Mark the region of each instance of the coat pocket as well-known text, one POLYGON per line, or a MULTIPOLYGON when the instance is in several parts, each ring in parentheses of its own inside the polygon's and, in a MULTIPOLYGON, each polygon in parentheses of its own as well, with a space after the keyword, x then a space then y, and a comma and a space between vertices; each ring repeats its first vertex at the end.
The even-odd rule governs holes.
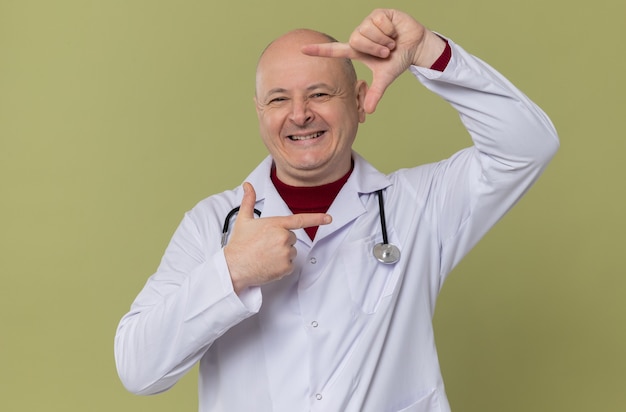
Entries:
POLYGON ((435 388, 417 401, 405 408, 399 410, 396 412, 440 412, 441 410, 436 388, 435 388))
MULTIPOLYGON (((380 241, 375 234, 366 238, 354 240, 342 245, 339 255, 343 274, 345 274, 353 303, 365 314, 371 314, 376 312, 383 298, 392 294, 398 281, 400 269, 399 263, 391 264, 385 264, 378 261, 373 254, 373 247, 380 241)), ((393 232, 389 232, 391 241, 395 243, 393 232)))

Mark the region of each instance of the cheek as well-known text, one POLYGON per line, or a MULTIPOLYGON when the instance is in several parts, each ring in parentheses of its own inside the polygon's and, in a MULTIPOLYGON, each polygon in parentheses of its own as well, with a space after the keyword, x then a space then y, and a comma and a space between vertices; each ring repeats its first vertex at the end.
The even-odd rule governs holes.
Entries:
POLYGON ((282 124, 281 118, 279 114, 275 112, 267 113, 269 112, 265 112, 258 116, 259 128, 264 138, 270 138, 279 134, 282 124))
POLYGON ((266 115, 259 118, 259 130, 260 136, 264 144, 269 151, 272 155, 276 155, 276 151, 280 144, 280 132, 281 128, 280 123, 275 117, 266 115))

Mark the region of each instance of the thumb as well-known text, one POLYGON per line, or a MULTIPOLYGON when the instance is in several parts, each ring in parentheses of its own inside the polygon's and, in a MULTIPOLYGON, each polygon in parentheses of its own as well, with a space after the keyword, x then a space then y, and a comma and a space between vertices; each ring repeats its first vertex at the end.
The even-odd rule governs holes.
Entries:
POLYGON ((391 83, 395 80, 394 76, 387 73, 382 73, 376 72, 373 74, 372 83, 370 87, 369 87, 365 96, 364 104, 364 108, 366 113, 370 114, 374 112, 379 102, 382 98, 386 90, 391 83))
POLYGON ((253 186, 249 182, 244 182, 243 187, 244 192, 241 204, 238 217, 254 218, 254 209, 256 201, 256 193, 253 186))
POLYGON ((384 92, 374 88, 370 88, 367 93, 364 102, 363 106, 366 113, 370 114, 374 113, 379 102, 384 92))

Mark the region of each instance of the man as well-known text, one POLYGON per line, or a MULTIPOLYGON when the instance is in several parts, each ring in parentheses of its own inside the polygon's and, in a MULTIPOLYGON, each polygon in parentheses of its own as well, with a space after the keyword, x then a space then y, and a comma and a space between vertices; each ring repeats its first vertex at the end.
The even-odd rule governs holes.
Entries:
POLYGON ((327 36, 310 30, 291 31, 270 44, 258 62, 255 99, 261 136, 271 155, 255 169, 241 187, 205 199, 187 213, 167 249, 162 262, 119 325, 115 345, 118 370, 126 388, 141 395, 165 391, 199 361, 200 411, 449 411, 435 349, 432 320, 436 298, 448 273, 491 227, 531 187, 559 146, 556 133, 545 114, 492 68, 427 29, 410 16, 395 10, 374 10, 351 35, 349 43, 331 42, 327 36), (458 111, 475 144, 440 162, 383 175, 351 149, 359 124, 374 111, 386 88, 407 68, 429 89, 448 100, 458 111), (357 80, 349 59, 362 61, 374 73, 371 87, 357 80), (223 248, 218 239, 227 214, 240 204, 223 248), (382 256, 371 252, 380 242, 388 252, 382 256))

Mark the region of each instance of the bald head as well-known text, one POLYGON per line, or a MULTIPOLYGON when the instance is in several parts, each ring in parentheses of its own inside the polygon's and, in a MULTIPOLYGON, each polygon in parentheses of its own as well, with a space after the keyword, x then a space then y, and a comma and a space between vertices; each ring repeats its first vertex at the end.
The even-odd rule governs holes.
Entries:
MULTIPOLYGON (((331 36, 314 30, 306 29, 297 29, 284 34, 273 41, 265 48, 260 57, 257 66, 257 93, 260 72, 267 67, 268 63, 278 62, 295 57, 300 58, 304 57, 308 58, 311 64, 315 64, 315 59, 329 59, 328 58, 305 56, 301 51, 302 46, 309 44, 337 42, 337 40, 331 36)), ((356 71, 351 60, 346 58, 337 58, 335 59, 330 59, 335 64, 341 65, 341 69, 347 82, 352 85, 357 81, 356 71)))

